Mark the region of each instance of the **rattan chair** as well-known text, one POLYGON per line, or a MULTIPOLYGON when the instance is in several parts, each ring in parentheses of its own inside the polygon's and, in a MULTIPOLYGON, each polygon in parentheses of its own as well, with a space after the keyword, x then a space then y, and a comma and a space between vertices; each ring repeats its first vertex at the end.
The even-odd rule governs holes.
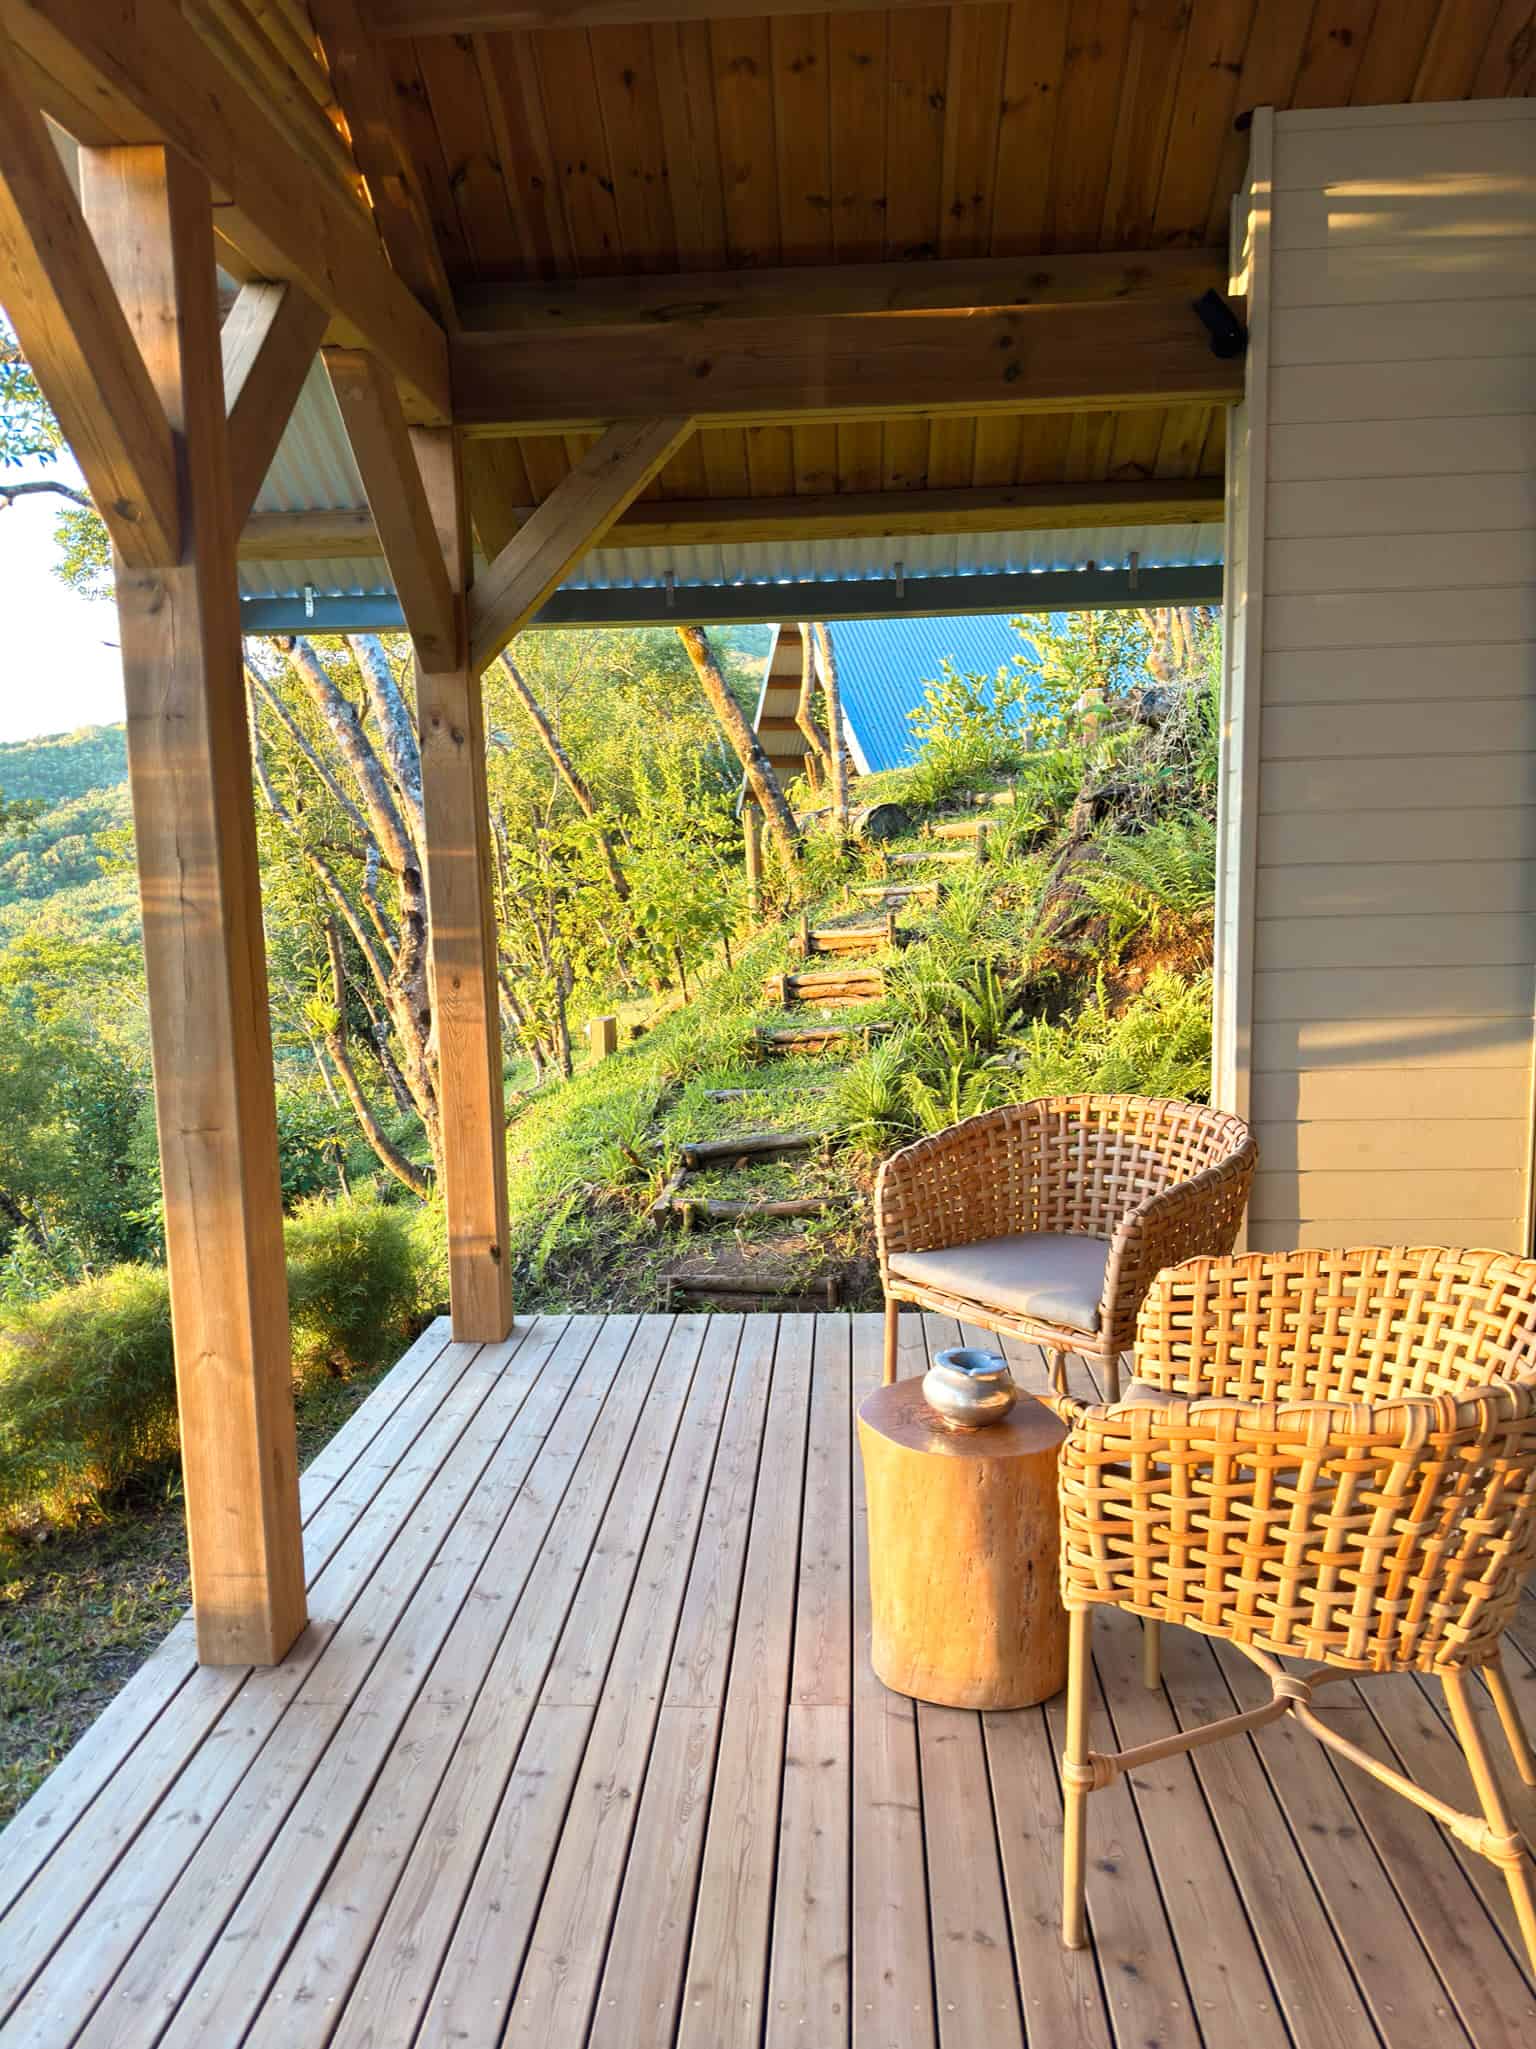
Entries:
POLYGON ((1102 1362, 1112 1396, 1119 1393, 1119 1356, 1131 1346, 1139 1304, 1159 1269, 1195 1255, 1230 1252, 1243 1216, 1257 1149, 1243 1120, 1205 1106, 1128 1094, 1040 1098, 976 1115, 894 1154, 880 1168, 874 1199, 885 1308, 885 1380, 896 1378, 899 1304, 904 1301, 1040 1344, 1053 1354, 1056 1391, 1065 1394, 1065 1354, 1075 1351, 1102 1362))
POLYGON ((1196 1260, 1158 1277, 1142 1308, 1134 1353, 1138 1399, 1107 1406, 1061 1405, 1072 1425, 1059 1462, 1063 1595, 1071 1620, 1064 1786, 1066 1794, 1064 1942, 1082 1945, 1087 1797, 1126 1771, 1290 1714, 1331 1748, 1425 1810, 1504 1872, 1534 1971, 1536 1967, 1536 1906, 1530 1850, 1514 1827, 1469 1704, 1468 1673, 1484 1677, 1521 1778, 1536 1786, 1536 1765, 1499 1658, 1500 1639, 1536 1552, 1536 1262, 1482 1251, 1368 1248, 1196 1260), (1099 1603, 1229 1640, 1269 1677, 1274 1696, 1263 1708, 1108 1756, 1088 1750, 1090 1621, 1099 1603), (1345 1674, 1427 1673, 1441 1680, 1482 1813, 1462 1813, 1362 1750, 1311 1711, 1314 1689, 1345 1674), (1280 1657, 1321 1661, 1292 1674, 1280 1657))

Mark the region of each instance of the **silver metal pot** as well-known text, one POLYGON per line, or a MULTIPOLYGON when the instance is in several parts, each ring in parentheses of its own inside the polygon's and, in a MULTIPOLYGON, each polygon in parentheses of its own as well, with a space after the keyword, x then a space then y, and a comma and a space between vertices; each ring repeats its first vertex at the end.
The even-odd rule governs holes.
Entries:
POLYGON ((1017 1389, 1005 1359, 1001 1355, 974 1348, 957 1348, 938 1353, 923 1379, 923 1392, 927 1403, 947 1427, 967 1432, 998 1422, 1009 1413, 1017 1399, 1017 1389))

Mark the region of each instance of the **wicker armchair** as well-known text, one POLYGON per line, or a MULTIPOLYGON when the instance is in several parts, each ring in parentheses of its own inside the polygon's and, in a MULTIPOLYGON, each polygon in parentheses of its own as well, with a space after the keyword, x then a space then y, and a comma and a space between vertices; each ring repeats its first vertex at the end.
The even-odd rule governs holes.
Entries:
POLYGON ((1256 1145, 1241 1119, 1205 1106, 1129 1095, 1086 1095, 1038 1099, 976 1115, 894 1154, 880 1168, 874 1200, 885 1309, 885 1379, 895 1379, 899 1304, 902 1300, 1044 1345, 1053 1353, 1056 1391, 1065 1394, 1065 1353, 1076 1351, 1103 1362, 1112 1396, 1119 1392, 1119 1357, 1132 1343, 1139 1304, 1160 1269, 1195 1255, 1230 1252, 1240 1225, 1256 1159, 1256 1145))
POLYGON ((1124 1771, 1290 1714, 1329 1746, 1426 1811, 1504 1872, 1534 1971, 1536 1967, 1536 1899, 1530 1850, 1514 1827, 1468 1702, 1468 1673, 1483 1675, 1523 1781, 1536 1786, 1536 1766, 1500 1661, 1500 1640, 1536 1552, 1536 1262, 1485 1251, 1372 1249, 1200 1259, 1158 1277, 1140 1312, 1134 1396, 1123 1405, 1062 1405, 1072 1426, 1060 1458, 1063 1598, 1069 1611, 1064 1941, 1082 1944, 1086 1798, 1124 1771), (1270 1678, 1274 1697, 1264 1707, 1123 1753, 1094 1754, 1087 1749, 1089 1621, 1101 1602, 1229 1640, 1270 1678), (1343 1675, 1414 1671, 1441 1679, 1482 1814, 1459 1812, 1356 1746, 1310 1709, 1314 1689, 1343 1675), (1283 1670, 1281 1656, 1322 1661, 1298 1674, 1283 1670))

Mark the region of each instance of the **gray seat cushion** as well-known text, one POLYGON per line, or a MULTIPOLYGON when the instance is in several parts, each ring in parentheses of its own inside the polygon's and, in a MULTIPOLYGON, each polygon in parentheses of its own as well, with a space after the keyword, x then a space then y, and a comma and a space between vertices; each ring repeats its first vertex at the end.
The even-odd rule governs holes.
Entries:
POLYGON ((991 1309, 1087 1333, 1098 1331, 1110 1245, 1107 1240, 1080 1234, 1037 1233, 1005 1235, 938 1250, 891 1255, 890 1273, 918 1286, 991 1309))

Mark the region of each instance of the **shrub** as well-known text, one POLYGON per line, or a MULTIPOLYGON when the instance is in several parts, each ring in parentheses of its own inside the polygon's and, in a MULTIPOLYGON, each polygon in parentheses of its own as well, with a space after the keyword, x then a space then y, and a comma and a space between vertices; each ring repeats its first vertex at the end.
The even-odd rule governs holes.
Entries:
MULTIPOLYGON (((168 1280, 164 1267, 129 1264, 5 1310, 0 1321, 0 1526, 65 1515, 175 1455, 178 1437, 168 1280)), ((317 1198, 303 1205, 285 1228, 296 1377, 384 1366, 403 1350, 419 1320, 446 1291, 439 1213, 386 1204, 367 1196, 333 1203, 317 1198)))
POLYGON ((285 1227, 294 1364, 300 1376, 321 1368, 336 1372, 380 1367, 393 1361, 408 1341, 422 1307, 422 1275, 410 1210, 365 1194, 340 1203, 313 1197, 300 1205, 285 1227))

